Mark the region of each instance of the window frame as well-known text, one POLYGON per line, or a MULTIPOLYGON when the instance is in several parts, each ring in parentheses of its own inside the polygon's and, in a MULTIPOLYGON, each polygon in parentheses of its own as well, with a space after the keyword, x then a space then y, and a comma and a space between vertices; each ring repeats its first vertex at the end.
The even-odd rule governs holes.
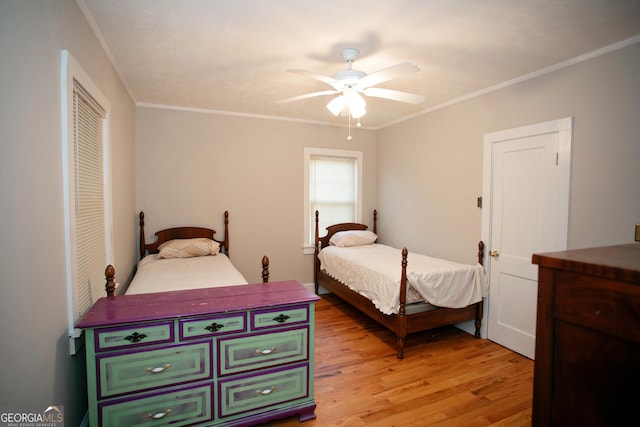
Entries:
POLYGON ((110 129, 111 107, 108 100, 89 76, 67 50, 63 49, 61 53, 61 70, 60 74, 61 94, 61 129, 63 193, 66 277, 69 347, 70 354, 74 356, 82 343, 82 331, 75 328, 79 311, 78 304, 78 289, 75 223, 74 132, 74 120, 73 116, 74 104, 74 81, 78 83, 100 106, 104 111, 102 126, 103 184, 105 232, 105 244, 106 264, 113 264, 112 209, 110 139, 110 129))
POLYGON ((313 216, 314 212, 310 212, 310 165, 312 156, 324 156, 350 158, 355 158, 356 176, 356 206, 355 213, 356 217, 355 221, 359 223, 362 221, 363 167, 363 161, 364 155, 362 151, 348 150, 327 148, 305 147, 304 150, 304 209, 303 254, 309 255, 314 253, 314 245, 315 235, 309 236, 311 226, 315 220, 313 216))

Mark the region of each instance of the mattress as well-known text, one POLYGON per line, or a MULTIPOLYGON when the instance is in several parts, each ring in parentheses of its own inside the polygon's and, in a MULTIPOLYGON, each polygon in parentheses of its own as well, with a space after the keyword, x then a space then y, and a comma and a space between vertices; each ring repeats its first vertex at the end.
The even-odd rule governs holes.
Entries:
MULTIPOLYGON (((372 244, 360 246, 348 247, 327 246, 320 251, 319 258, 322 270, 335 279, 371 300, 377 309, 386 314, 398 314, 399 306, 402 250, 381 244, 372 244)), ((482 264, 469 265, 410 252, 408 256, 407 273, 407 304, 425 302, 438 307, 461 308, 482 300, 488 293, 488 284, 482 264)))
POLYGON ((138 264, 137 271, 126 292, 127 295, 179 290, 207 288, 209 287, 239 285, 248 283, 241 273, 235 268, 228 257, 223 254, 185 258, 159 259, 155 254, 144 257, 138 264))

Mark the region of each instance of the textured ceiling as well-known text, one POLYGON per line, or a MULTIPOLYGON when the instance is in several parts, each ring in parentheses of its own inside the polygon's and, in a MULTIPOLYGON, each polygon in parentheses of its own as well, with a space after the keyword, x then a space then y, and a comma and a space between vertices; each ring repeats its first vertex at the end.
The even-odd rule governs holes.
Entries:
POLYGON ((279 99, 330 89, 325 83, 286 71, 295 67, 330 76, 347 67, 339 52, 348 46, 361 50, 353 68, 369 73, 406 61, 416 64, 421 71, 383 83, 379 87, 425 95, 425 103, 414 105, 367 97, 367 115, 362 118, 363 126, 375 129, 434 108, 610 46, 640 41, 640 0, 316 0, 76 0, 104 45, 136 103, 209 110, 344 125, 346 118, 332 116, 324 106, 332 98, 327 96, 280 104, 279 99))

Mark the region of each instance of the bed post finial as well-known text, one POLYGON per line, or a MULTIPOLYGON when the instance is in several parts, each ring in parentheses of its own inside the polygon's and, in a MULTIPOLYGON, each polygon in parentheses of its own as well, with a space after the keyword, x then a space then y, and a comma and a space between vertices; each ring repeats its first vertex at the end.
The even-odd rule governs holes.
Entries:
POLYGON ((376 234, 377 234, 377 211, 378 210, 374 209, 373 214, 373 233, 376 234))
POLYGON ((146 249, 144 225, 145 225, 144 218, 144 212, 140 210, 139 217, 139 224, 140 230, 139 243, 139 247, 140 259, 144 258, 146 249))
POLYGON ((480 265, 484 265, 484 250, 485 246, 483 241, 481 239, 478 244, 478 252, 477 254, 478 258, 478 262, 480 265))
POLYGON ((230 258, 229 245, 229 213, 227 209, 224 213, 224 244, 226 256, 230 258))
POLYGON ((267 283, 269 279, 269 259, 265 254, 262 259, 262 277, 263 283, 267 283))
POLYGON ((108 265, 105 270, 106 285, 105 288, 108 297, 113 297, 115 294, 115 269, 112 265, 108 265))

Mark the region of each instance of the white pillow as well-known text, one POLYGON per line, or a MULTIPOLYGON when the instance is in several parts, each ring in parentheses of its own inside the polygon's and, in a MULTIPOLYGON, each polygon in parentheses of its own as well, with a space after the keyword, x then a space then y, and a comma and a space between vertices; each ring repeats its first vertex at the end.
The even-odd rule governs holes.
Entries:
POLYGON ((157 258, 186 258, 211 255, 215 255, 219 253, 219 243, 207 238, 195 238, 191 239, 176 239, 165 242, 158 247, 159 251, 157 258))
POLYGON ((349 230, 347 231, 342 231, 334 234, 330 239, 329 243, 334 246, 345 247, 368 245, 374 243, 377 239, 377 235, 371 231, 365 230, 349 230))

